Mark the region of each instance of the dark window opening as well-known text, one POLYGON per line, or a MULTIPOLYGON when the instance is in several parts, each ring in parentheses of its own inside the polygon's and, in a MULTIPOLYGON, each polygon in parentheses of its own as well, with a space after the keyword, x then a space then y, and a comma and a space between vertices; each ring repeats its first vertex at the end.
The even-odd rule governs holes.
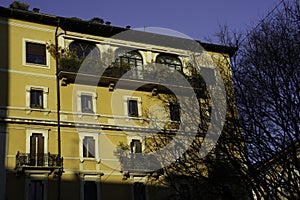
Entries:
POLYGON ((100 55, 100 51, 99 50, 94 43, 85 41, 73 41, 69 46, 69 50, 72 52, 76 53, 76 54, 79 59, 83 59, 87 57, 88 56, 91 58, 95 59, 99 59, 100 55))
POLYGON ((44 136, 40 133, 33 133, 31 137, 30 138, 30 166, 43 166, 44 164, 44 136))
POLYGON ((95 200, 99 199, 97 197, 97 185, 95 181, 85 181, 84 186, 84 200, 95 200))
POLYGON ((182 72, 182 65, 180 61, 176 56, 171 55, 167 55, 161 54, 163 55, 159 55, 156 59, 156 62, 161 64, 166 65, 173 71, 176 70, 182 72))
POLYGON ((84 113, 92 113, 94 112, 93 107, 93 99, 92 95, 81 95, 81 111, 84 113))
POLYGON ((42 181, 40 180, 31 180, 29 184, 29 199, 32 200, 43 200, 44 198, 44 185, 42 181))
POLYGON ((122 69, 122 67, 124 68, 131 69, 131 78, 142 79, 143 79, 143 72, 144 72, 142 56, 136 51, 129 51, 131 52, 119 53, 117 60, 116 58, 116 64, 120 66, 122 69))
POLYGON ((86 136, 85 138, 84 136, 83 143, 83 157, 88 158, 95 158, 95 140, 90 136, 86 136))
POLYGON ((136 182, 133 184, 134 200, 146 200, 146 188, 144 184, 142 183, 136 182))
POLYGON ((34 43, 30 42, 26 42, 26 63, 38 64, 42 65, 46 65, 46 45, 44 44, 34 43))
POLYGON ((176 121, 179 122, 180 120, 180 107, 179 105, 175 103, 171 103, 169 106, 170 112, 170 118, 172 121, 176 121))
POLYGON ((138 104, 137 100, 128 100, 128 116, 133 117, 138 117, 138 104))
POLYGON ((42 109, 44 108, 43 103, 43 90, 39 89, 31 89, 30 92, 30 108, 35 108, 42 109))
POLYGON ((142 153, 142 145, 140 141, 138 140, 133 139, 130 144, 131 152, 132 153, 142 153))

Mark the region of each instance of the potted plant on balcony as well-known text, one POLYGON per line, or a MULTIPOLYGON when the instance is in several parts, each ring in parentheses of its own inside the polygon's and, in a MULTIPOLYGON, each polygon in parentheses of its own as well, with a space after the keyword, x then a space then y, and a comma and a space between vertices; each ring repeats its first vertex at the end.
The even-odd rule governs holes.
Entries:
POLYGON ((76 52, 73 52, 67 49, 66 49, 63 54, 59 57, 59 66, 61 70, 65 70, 75 72, 77 72, 80 67, 81 63, 82 63, 82 59, 81 59, 77 56, 76 52))

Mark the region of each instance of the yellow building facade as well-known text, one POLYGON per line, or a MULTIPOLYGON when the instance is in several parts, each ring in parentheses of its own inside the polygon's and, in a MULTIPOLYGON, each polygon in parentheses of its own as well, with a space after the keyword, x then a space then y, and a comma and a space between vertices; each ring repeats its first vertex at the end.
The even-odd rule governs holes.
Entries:
MULTIPOLYGON (((194 75, 189 46, 180 45, 191 40, 138 31, 90 22, 1 7, 0 22, 0 73, 1 92, 0 107, 0 198, 9 200, 20 199, 30 200, 35 199, 76 199, 80 200, 91 199, 132 199, 136 200, 149 199, 167 199, 171 197, 172 189, 158 182, 164 175, 157 172, 163 164, 155 159, 155 164, 143 158, 150 150, 146 143, 149 135, 164 132, 176 133, 180 124, 180 110, 176 101, 168 99, 168 95, 174 96, 177 92, 186 99, 191 98, 184 92, 190 90, 187 86, 178 84, 176 77, 167 73, 181 73, 179 79, 186 78, 192 79, 194 75), (153 67, 150 75, 145 72, 154 62, 168 67, 160 71, 153 67)), ((192 41, 203 48, 203 55, 224 59, 222 77, 226 76, 232 86, 229 62, 230 56, 235 52, 234 48, 192 41)), ((215 73, 210 62, 200 64, 208 71, 215 73)), ((205 101, 205 95, 195 95, 199 102, 205 101)), ((230 86, 225 93, 232 92, 230 86)))

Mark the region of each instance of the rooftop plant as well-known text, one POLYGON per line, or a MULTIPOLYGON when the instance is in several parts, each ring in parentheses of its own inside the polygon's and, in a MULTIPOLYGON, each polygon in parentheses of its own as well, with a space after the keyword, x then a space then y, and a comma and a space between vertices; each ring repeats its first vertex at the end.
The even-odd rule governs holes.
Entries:
POLYGON ((30 5, 20 1, 13 1, 10 5, 9 7, 15 9, 23 10, 28 11, 29 6, 30 5))

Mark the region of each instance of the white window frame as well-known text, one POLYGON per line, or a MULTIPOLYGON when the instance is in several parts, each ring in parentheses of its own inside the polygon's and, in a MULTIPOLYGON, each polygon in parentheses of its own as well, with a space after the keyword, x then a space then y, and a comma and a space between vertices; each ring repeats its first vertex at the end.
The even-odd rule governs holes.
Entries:
POLYGON ((79 113, 86 114, 96 114, 97 112, 97 107, 96 102, 97 98, 97 94, 96 92, 86 91, 77 91, 77 110, 79 113), (92 96, 92 100, 93 112, 91 113, 86 113, 82 112, 81 103, 81 96, 83 95, 87 95, 92 96))
POLYGON ((32 110, 47 110, 48 108, 48 100, 49 88, 47 87, 39 86, 27 85, 26 88, 26 108, 32 110), (43 91, 43 108, 39 109, 40 108, 31 108, 30 105, 30 93, 32 89, 41 90, 43 91))
POLYGON ((35 67, 46 69, 50 69, 50 54, 47 50, 46 47, 46 43, 45 41, 29 39, 27 38, 23 38, 22 44, 23 42, 22 49, 23 52, 22 57, 22 63, 24 66, 35 67), (39 44, 43 44, 45 45, 46 57, 46 65, 41 64, 29 63, 26 62, 26 42, 36 43, 39 44))
POLYGON ((138 136, 127 136, 127 141, 129 148, 130 151, 131 149, 130 150, 131 146, 131 142, 134 140, 139 140, 141 142, 142 148, 142 153, 145 152, 145 141, 142 137, 138 136))
POLYGON ((83 162, 85 161, 83 160, 95 160, 99 163, 100 162, 99 151, 99 133, 94 133, 96 132, 91 133, 87 132, 79 132, 79 147, 80 161, 83 162), (83 156, 83 141, 85 137, 92 137, 95 141, 95 158, 87 158, 83 156))
POLYGON ((30 137, 35 133, 39 133, 43 135, 44 139, 44 153, 47 154, 48 152, 48 140, 49 130, 45 129, 26 129, 26 153, 30 153, 30 137))
POLYGON ((131 117, 129 116, 128 105, 129 100, 135 100, 137 101, 138 111, 138 118, 141 118, 142 116, 142 101, 141 97, 133 96, 124 96, 124 115, 129 118, 134 118, 136 117, 131 117))

